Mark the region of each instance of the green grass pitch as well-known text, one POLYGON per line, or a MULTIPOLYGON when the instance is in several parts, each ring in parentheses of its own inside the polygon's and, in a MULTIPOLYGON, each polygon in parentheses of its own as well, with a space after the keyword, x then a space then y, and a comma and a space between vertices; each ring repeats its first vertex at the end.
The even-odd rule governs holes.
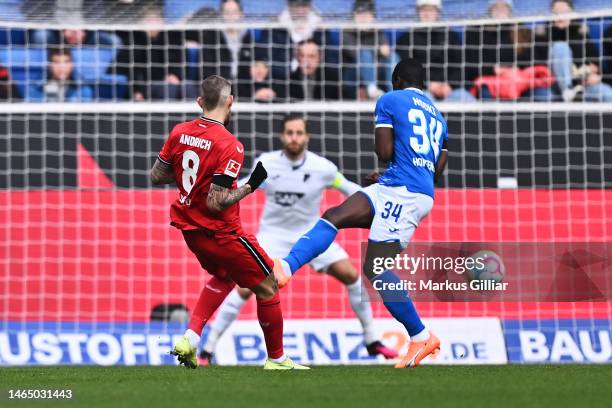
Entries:
POLYGON ((372 407, 434 408, 439 407, 612 407, 612 365, 549 365, 527 366, 512 365, 508 366, 427 366, 414 369, 397 370, 387 366, 338 366, 314 367, 309 371, 264 372, 260 367, 201 367, 196 370, 188 370, 182 367, 93 367, 85 366, 0 368, 1 406, 12 407, 40 406, 49 407, 65 406, 70 407, 234 407, 254 408, 259 407, 372 407), (19 401, 7 399, 7 389, 73 389, 73 401, 19 401))

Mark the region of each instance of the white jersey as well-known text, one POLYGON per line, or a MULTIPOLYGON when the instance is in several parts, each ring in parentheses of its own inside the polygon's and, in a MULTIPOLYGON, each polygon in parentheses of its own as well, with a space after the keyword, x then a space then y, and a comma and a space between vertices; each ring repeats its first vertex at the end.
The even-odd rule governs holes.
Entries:
POLYGON ((296 162, 290 161, 282 151, 274 151, 267 153, 263 153, 254 163, 261 161, 268 173, 268 179, 261 185, 266 195, 266 201, 261 221, 258 235, 266 234, 279 234, 290 241, 295 242, 316 223, 320 216, 320 207, 324 190, 331 187, 338 174, 338 168, 334 163, 314 153, 307 151, 304 158, 296 162))

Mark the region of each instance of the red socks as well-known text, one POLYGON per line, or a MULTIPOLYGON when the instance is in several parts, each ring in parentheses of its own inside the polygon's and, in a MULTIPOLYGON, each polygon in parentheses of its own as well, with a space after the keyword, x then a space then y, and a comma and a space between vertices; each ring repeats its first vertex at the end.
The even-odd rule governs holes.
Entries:
POLYGON ((200 335, 204 326, 232 289, 234 288, 235 284, 230 281, 220 279, 215 276, 213 276, 206 284, 202 290, 190 320, 189 325, 189 329, 193 330, 196 334, 200 335))
MULTIPOLYGON (((257 299, 257 313, 260 325, 263 331, 265 340, 268 357, 275 359, 280 358, 284 355, 283 344, 283 320, 279 294, 277 292, 274 296, 268 299, 257 299)), ((189 329, 200 335, 204 326, 229 293, 235 286, 234 282, 219 279, 213 275, 202 290, 190 320, 189 325, 189 329)))
POLYGON ((264 334, 268 358, 276 359, 283 356, 283 320, 279 294, 277 292, 272 298, 266 299, 257 299, 257 313, 259 322, 264 334))

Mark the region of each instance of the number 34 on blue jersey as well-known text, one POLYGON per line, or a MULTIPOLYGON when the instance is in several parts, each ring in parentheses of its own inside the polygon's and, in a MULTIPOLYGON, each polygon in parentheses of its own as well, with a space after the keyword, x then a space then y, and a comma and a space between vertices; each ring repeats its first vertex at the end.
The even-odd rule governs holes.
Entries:
POLYGON ((410 145, 416 154, 427 155, 432 149, 434 154, 434 161, 437 160, 440 150, 440 140, 443 130, 442 122, 432 116, 429 120, 429 127, 424 112, 420 109, 409 109, 408 116, 409 121, 413 126, 413 136, 410 137, 410 145))

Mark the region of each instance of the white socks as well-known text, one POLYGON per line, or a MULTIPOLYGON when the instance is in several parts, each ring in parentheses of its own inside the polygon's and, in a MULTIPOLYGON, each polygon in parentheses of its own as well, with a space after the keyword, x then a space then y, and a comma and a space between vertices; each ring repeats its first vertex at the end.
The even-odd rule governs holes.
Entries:
POLYGON ((379 338, 375 332, 373 325, 373 315, 367 291, 363 290, 362 287, 361 274, 357 281, 351 284, 347 284, 346 286, 349 296, 351 306, 354 312, 360 321, 364 332, 364 338, 366 345, 379 340, 379 338))
POLYGON ((200 337, 197 333, 190 329, 187 329, 184 335, 188 340, 192 347, 198 348, 200 341, 200 337))
POLYGON ((213 353, 219 338, 236 319, 239 314, 241 309, 247 301, 242 298, 237 290, 233 290, 225 299, 219 308, 216 318, 210 325, 210 329, 206 343, 203 348, 206 352, 213 353))
POLYGON ((290 277, 292 276, 291 269, 288 263, 284 259, 280 259, 280 262, 284 272, 286 276, 290 277))
POLYGON ((284 353, 281 357, 277 358, 269 358, 269 360, 275 363, 280 363, 284 361, 287 358, 285 354, 284 353))
POLYGON ((419 342, 425 341, 429 339, 430 335, 428 329, 426 328, 425 327, 422 331, 415 335, 410 337, 410 341, 419 342))

